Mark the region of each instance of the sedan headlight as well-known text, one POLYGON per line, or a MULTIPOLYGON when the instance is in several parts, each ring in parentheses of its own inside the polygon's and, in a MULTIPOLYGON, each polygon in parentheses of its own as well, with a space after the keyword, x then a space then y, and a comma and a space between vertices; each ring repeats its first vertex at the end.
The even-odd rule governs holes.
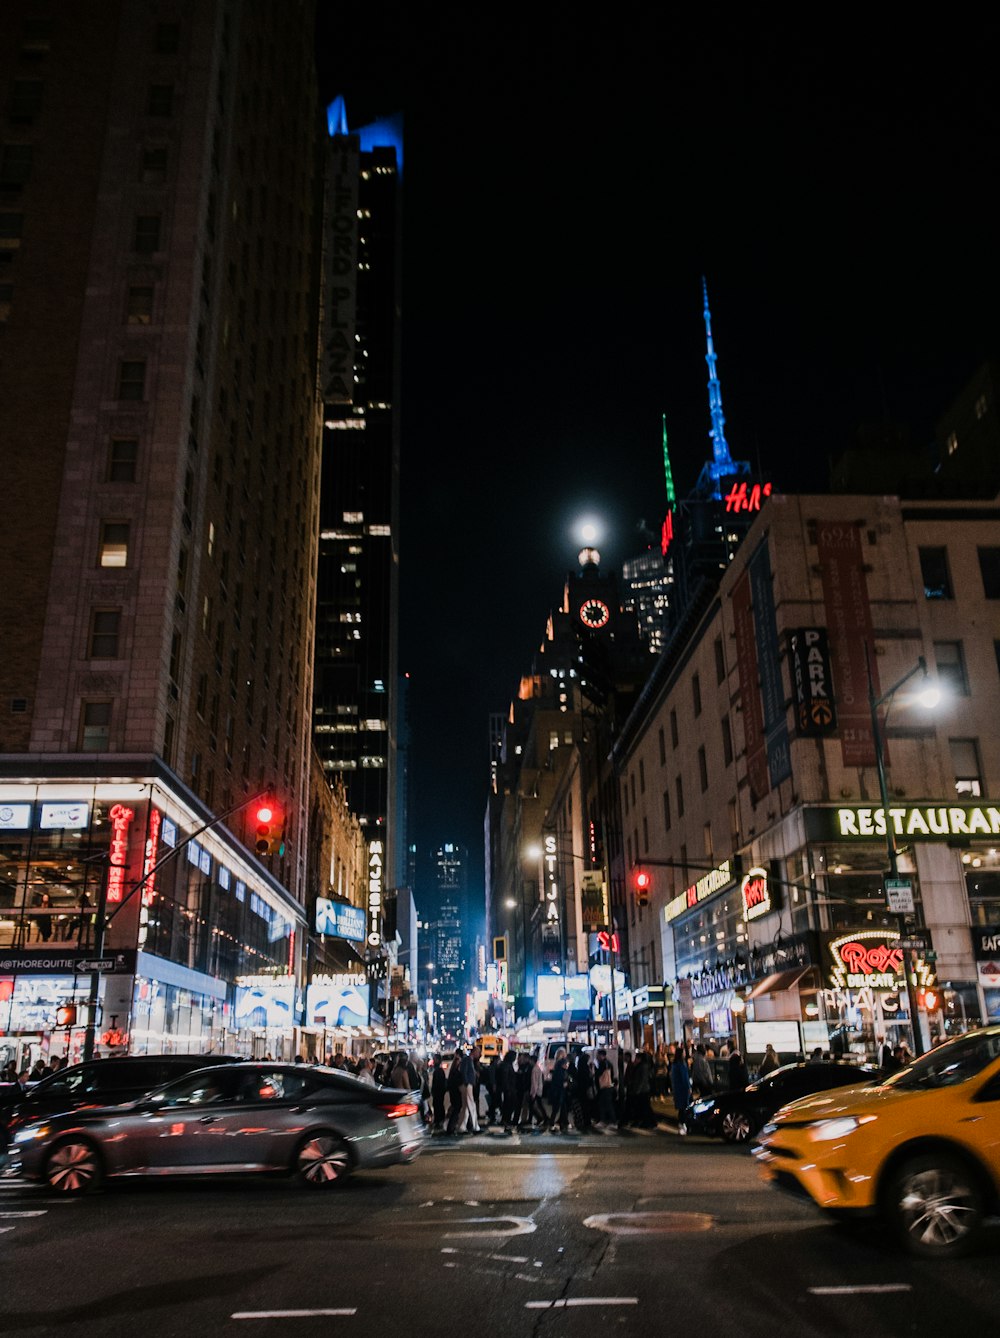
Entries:
POLYGON ((14 1134, 13 1141, 16 1144, 22 1144, 46 1137, 51 1131, 51 1127, 45 1124, 39 1125, 30 1125, 18 1131, 14 1134))
POLYGON ((877 1117, 872 1115, 857 1117, 841 1117, 815 1122, 808 1127, 808 1136, 813 1141, 828 1141, 845 1137, 864 1125, 874 1121, 877 1117))
POLYGON ((714 1100, 699 1100, 694 1103, 692 1107, 693 1114, 697 1116, 703 1115, 713 1109, 716 1104, 714 1100))

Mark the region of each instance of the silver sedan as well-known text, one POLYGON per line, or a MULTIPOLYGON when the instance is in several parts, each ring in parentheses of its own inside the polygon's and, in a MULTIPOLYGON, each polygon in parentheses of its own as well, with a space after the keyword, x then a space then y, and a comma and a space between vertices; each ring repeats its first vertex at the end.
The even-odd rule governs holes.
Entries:
POLYGON ((311 1187, 334 1186, 352 1171, 412 1161, 422 1149, 424 1138, 417 1096, 411 1092, 372 1086, 336 1069, 256 1061, 201 1069, 126 1105, 111 1108, 79 1110, 42 1119, 18 1129, 11 1150, 11 1171, 68 1194, 91 1190, 110 1177, 240 1174, 285 1171, 311 1187))

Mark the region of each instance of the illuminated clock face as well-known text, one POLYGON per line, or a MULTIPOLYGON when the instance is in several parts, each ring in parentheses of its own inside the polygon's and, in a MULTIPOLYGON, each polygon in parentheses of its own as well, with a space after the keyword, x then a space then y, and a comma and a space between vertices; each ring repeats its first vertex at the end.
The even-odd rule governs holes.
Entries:
POLYGON ((610 611, 607 605, 600 599, 590 598, 582 605, 579 612, 579 616, 584 625, 593 629, 603 628, 608 622, 610 617, 610 611))

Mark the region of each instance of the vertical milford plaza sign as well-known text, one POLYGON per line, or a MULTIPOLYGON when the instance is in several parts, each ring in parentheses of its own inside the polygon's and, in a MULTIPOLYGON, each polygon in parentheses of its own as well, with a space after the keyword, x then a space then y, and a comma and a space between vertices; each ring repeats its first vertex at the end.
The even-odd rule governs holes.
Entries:
POLYGON ((881 807, 856 806, 805 809, 806 838, 817 841, 884 840, 890 827, 895 837, 910 840, 930 841, 960 837, 1000 837, 1000 807, 987 805, 960 805, 924 804, 890 806, 887 810, 881 807))
MULTIPOLYGON (((843 764, 848 767, 874 766, 876 761, 869 703, 866 653, 873 640, 872 622, 861 540, 861 525, 850 522, 824 522, 817 525, 816 534, 833 678, 837 685, 838 701, 838 731, 840 735, 843 764)), ((879 693, 877 665, 873 659, 871 670, 876 699, 879 693)))

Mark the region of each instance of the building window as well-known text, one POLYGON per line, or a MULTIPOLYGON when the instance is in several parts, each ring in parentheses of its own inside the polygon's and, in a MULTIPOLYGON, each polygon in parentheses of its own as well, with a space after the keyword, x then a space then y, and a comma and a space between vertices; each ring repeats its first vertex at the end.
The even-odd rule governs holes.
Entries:
POLYGON ((18 249, 22 237, 23 227, 23 214, 12 212, 0 212, 0 250, 18 249))
POLYGON ((636 795, 635 774, 633 771, 630 775, 629 780, 631 798, 631 802, 634 807, 636 801, 636 795))
POLYGON ((1000 599, 1000 548, 994 547, 979 547, 978 555, 985 597, 989 599, 1000 599))
POLYGON ((112 709, 112 701, 86 701, 81 704, 80 746, 83 752, 100 752, 107 751, 110 743, 110 728, 112 709))
POLYGON ((151 255, 160 250, 161 218, 157 213, 153 215, 138 215, 135 220, 133 243, 134 252, 145 255, 151 255))
POLYGON ((140 173, 140 181, 146 184, 155 184, 162 183, 166 178, 168 159, 168 151, 166 146, 154 145, 142 149, 140 173))
POLYGON ((135 482, 138 450, 138 441, 134 439, 116 439, 110 441, 108 472, 108 481, 131 483, 135 482))
POLYGON ((13 299, 14 287, 13 283, 0 283, 0 321, 5 321, 9 319, 13 299))
POLYGON ((666 750, 664 729, 661 726, 658 731, 659 760, 661 765, 664 765, 666 761, 666 750))
POLYGON ((47 17, 41 18, 28 18, 23 21, 21 53, 26 56, 35 58, 40 57, 50 50, 51 42, 51 19, 47 17))
POLYGON ((146 361, 122 361, 119 365, 118 392, 118 399, 126 401, 140 401, 144 399, 145 389, 146 361))
POLYGON ((679 818, 684 816, 684 812, 683 780, 681 776, 677 776, 675 784, 677 813, 679 818))
POLYGON ((957 450, 959 445, 958 440, 957 433, 953 431, 948 434, 946 445, 946 449, 949 456, 953 455, 957 450))
POLYGON ((714 649, 717 680, 717 684, 722 684, 726 676, 726 670, 723 643, 721 637, 716 637, 714 643, 714 649))
POLYGON ((175 723, 173 717, 167 715, 165 723, 162 752, 163 760, 170 764, 173 762, 173 758, 175 727, 175 723))
POLYGON ((158 55, 176 55, 179 49, 180 25, 175 22, 158 22, 154 33, 153 52, 158 55))
POLYGON ((629 810, 629 798, 627 782, 623 782, 622 788, 623 808, 624 813, 627 817, 629 810))
POLYGON ((8 105, 8 115, 13 122, 31 122, 41 110, 42 104, 43 83, 39 80, 16 80, 12 82, 11 93, 8 105))
POLYGON ((147 103, 147 114, 156 117, 168 117, 172 116, 174 89, 172 85, 151 85, 148 92, 147 103))
POLYGON ((639 759, 639 785, 640 793, 645 793, 645 776, 644 759, 639 759))
POLYGON ((938 680, 951 696, 969 696, 969 688, 961 642, 944 641, 933 643, 938 680))
POLYGON ((713 845, 711 823, 706 821, 703 830, 704 854, 711 862, 713 859, 713 845))
POLYGON ((125 567, 128 563, 129 525, 121 522, 103 522, 101 528, 98 563, 102 567, 125 567))
POLYGON ((25 185, 30 180, 33 158, 33 147, 27 144, 4 144, 0 149, 0 187, 15 188, 25 185))
POLYGON ((947 558, 947 551, 945 547, 920 547, 918 552, 925 599, 953 599, 953 592, 947 558))
POLYGON ((679 740, 677 716, 676 710, 672 709, 669 716, 672 748, 677 749, 679 740))
POLYGON ((998 674, 1000 674, 1000 640, 995 640, 994 643, 995 658, 997 663, 998 674))
POLYGON ((727 768, 733 762, 733 746, 730 719, 728 713, 722 717, 721 724, 724 764, 727 768))
POLYGON ((96 610, 92 612, 88 644, 88 658, 99 659, 111 659, 118 658, 121 610, 96 610))
POLYGON ((154 290, 152 286, 141 285, 139 286, 129 286, 127 295, 126 318, 128 324, 149 324, 152 319, 154 290))
POLYGON ((955 779, 955 790, 958 795, 977 797, 983 794, 978 745, 976 739, 949 739, 949 746, 955 779))
POLYGON ((702 703, 700 687, 700 677, 696 672, 692 679, 692 696, 694 716, 696 717, 700 716, 702 708, 702 703))
POLYGON ((669 831, 671 827, 671 808, 669 790, 665 789, 662 796, 663 804, 663 815, 664 831, 669 831))
POLYGON ((987 396, 984 394, 978 397, 975 403, 974 410, 977 421, 986 416, 988 407, 987 396))
POLYGON ((703 745, 698 748, 698 759, 700 783, 702 792, 706 791, 709 783, 707 765, 707 760, 705 747, 703 745))

